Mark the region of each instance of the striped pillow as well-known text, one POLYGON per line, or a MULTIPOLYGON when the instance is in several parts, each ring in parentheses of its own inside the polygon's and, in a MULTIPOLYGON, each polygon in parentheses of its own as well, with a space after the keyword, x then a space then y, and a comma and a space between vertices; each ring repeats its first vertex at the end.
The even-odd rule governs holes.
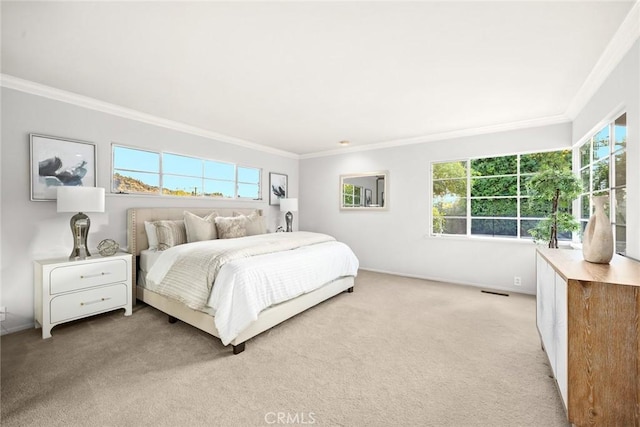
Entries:
POLYGON ((161 220, 153 222, 156 228, 156 233, 158 240, 158 250, 160 251, 165 250, 171 247, 186 243, 187 243, 186 230, 184 220, 161 220))

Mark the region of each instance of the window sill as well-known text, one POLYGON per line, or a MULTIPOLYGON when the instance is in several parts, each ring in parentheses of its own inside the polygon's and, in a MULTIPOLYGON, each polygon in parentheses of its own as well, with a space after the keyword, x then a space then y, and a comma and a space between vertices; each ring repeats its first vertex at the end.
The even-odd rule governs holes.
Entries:
POLYGON ((500 242, 502 243, 507 242, 519 244, 534 244, 532 240, 507 237, 494 237, 478 236, 456 235, 434 234, 426 234, 423 238, 430 240, 445 240, 468 241, 495 242, 500 242))
POLYGON ((240 202, 244 203, 248 202, 253 203, 266 203, 266 200, 260 199, 238 198, 220 198, 200 196, 183 196, 161 195, 155 194, 133 193, 106 193, 106 197, 129 197, 127 198, 135 197, 159 199, 192 201, 221 202, 240 202))
MULTIPOLYGON (((535 244, 532 239, 521 239, 510 237, 495 237, 477 236, 455 235, 435 234, 437 235, 427 234, 422 237, 427 240, 447 240, 460 241, 483 242, 488 242, 509 243, 530 245, 537 246, 546 246, 546 243, 535 244)), ((582 244, 574 243, 580 247, 575 246, 571 241, 560 241, 559 244, 560 248, 567 248, 580 249, 582 244)))

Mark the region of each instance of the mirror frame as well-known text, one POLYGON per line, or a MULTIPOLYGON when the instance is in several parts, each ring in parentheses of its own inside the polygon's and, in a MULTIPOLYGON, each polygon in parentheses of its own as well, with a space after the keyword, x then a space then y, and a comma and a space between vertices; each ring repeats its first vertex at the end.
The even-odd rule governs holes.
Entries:
POLYGON ((388 210, 389 202, 389 171, 385 170, 380 171, 357 173, 341 174, 339 181, 339 207, 341 211, 384 211, 388 210), (343 189, 345 180, 349 178, 371 177, 380 177, 380 176, 384 177, 384 183, 381 189, 378 185, 379 178, 376 181, 376 188, 375 190, 378 195, 382 194, 384 198, 384 206, 355 206, 353 207, 343 206, 343 189))

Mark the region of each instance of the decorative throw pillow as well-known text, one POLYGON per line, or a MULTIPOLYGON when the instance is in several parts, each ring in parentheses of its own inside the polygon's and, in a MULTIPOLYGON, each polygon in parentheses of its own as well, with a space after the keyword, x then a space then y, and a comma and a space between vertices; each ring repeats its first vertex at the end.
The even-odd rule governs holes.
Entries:
POLYGON ((218 238, 223 239, 243 237, 246 236, 246 230, 245 226, 246 218, 240 217, 215 217, 215 223, 217 228, 218 238))
POLYGON ((215 219, 219 214, 215 211, 212 212, 204 218, 187 211, 183 212, 186 231, 186 237, 188 243, 199 241, 217 239, 217 232, 215 223, 215 219))
POLYGON ((263 234, 267 232, 266 222, 264 217, 260 215, 257 211, 254 211, 248 215, 245 215, 238 212, 233 212, 234 217, 241 217, 245 219, 245 223, 246 235, 249 236, 263 234))
POLYGON ((182 244, 187 243, 185 223, 184 220, 160 220, 154 222, 158 243, 158 250, 160 251, 168 249, 168 248, 182 244))
POLYGON ((158 246, 158 241, 156 232, 156 228, 154 223, 150 221, 145 221, 144 223, 145 231, 147 236, 148 244, 150 250, 157 250, 158 246))

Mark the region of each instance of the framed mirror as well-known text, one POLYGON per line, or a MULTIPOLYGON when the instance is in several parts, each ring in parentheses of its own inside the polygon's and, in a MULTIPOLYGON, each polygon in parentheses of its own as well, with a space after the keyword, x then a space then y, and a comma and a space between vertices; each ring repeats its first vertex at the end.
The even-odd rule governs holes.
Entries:
POLYGON ((345 174, 340 176, 340 210, 386 210, 388 206, 388 183, 389 175, 388 171, 379 171, 377 172, 359 173, 345 174))

